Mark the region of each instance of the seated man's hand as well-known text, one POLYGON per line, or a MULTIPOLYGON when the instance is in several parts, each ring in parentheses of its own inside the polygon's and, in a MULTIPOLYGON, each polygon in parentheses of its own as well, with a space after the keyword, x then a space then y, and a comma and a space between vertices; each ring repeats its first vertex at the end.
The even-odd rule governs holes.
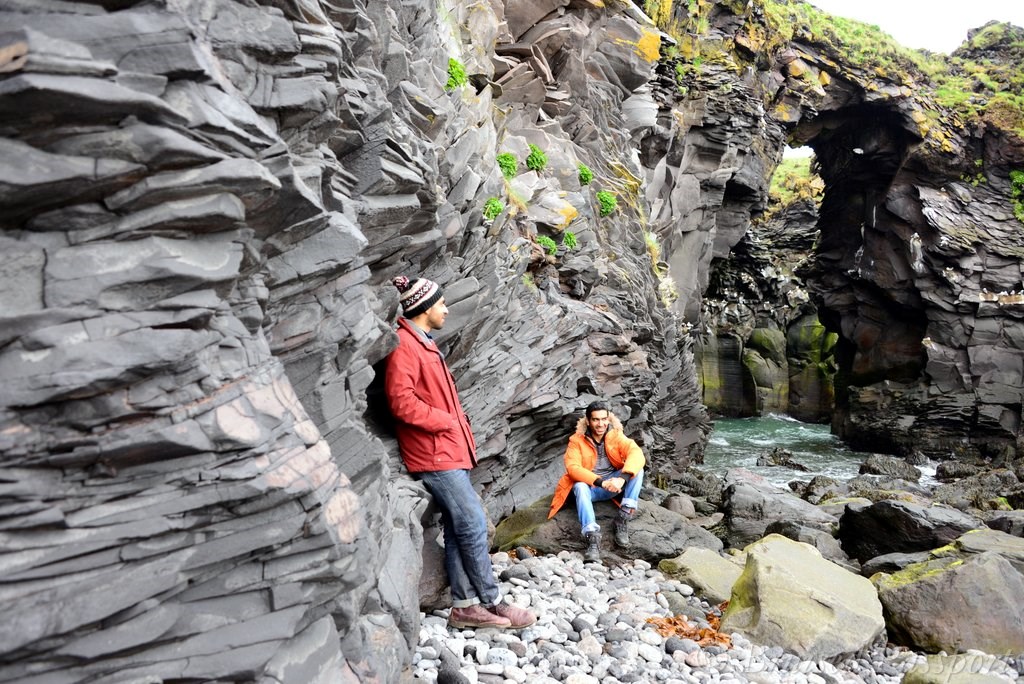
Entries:
POLYGON ((617 493, 621 492, 625 484, 625 479, 620 477, 607 479, 603 482, 602 487, 610 492, 617 493))

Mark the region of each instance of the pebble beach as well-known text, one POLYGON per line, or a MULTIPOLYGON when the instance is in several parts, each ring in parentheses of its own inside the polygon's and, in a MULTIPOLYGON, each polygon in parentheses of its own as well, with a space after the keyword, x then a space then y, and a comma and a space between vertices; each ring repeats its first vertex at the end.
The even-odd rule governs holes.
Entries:
MULTIPOLYGON (((705 682, 739 682, 813 684, 848 682, 898 684, 909 670, 925 663, 925 655, 879 641, 858 653, 828 661, 806 661, 779 648, 752 643, 738 634, 723 635, 713 630, 717 608, 700 599, 691 587, 665 575, 642 559, 614 564, 583 563, 581 553, 564 551, 556 555, 515 558, 504 552, 491 556, 504 600, 531 609, 538 617, 536 624, 520 630, 460 630, 447 627, 447 610, 422 615, 418 645, 412 659, 413 681, 502 684, 607 684, 639 682, 694 684, 705 682), (686 629, 667 628, 672 619, 686 629)), ((1024 657, 992 659, 978 652, 976 672, 994 677, 991 681, 1018 681, 1018 672, 1024 669, 1024 657)))

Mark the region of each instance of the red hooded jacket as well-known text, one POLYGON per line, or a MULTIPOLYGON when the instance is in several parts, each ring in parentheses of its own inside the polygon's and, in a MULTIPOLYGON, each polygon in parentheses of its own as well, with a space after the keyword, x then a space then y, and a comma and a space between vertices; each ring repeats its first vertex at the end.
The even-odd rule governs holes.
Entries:
POLYGON ((469 422, 459 400, 454 380, 441 354, 435 345, 407 319, 400 318, 398 331, 399 345, 386 359, 385 389, 390 409, 396 420, 396 431, 402 458, 409 472, 440 471, 471 468, 476 465, 476 446, 469 422))

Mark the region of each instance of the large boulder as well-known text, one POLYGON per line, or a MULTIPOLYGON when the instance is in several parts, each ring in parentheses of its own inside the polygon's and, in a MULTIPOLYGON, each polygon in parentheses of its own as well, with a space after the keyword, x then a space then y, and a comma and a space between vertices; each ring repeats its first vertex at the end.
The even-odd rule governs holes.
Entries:
POLYGON ((742 469, 733 469, 728 472, 723 496, 724 532, 727 544, 731 547, 742 547, 763 537, 768 526, 775 521, 795 521, 802 525, 831 532, 838 520, 835 516, 754 474, 742 469))
POLYGON ((903 553, 928 550, 948 544, 966 531, 985 526, 980 520, 956 510, 940 506, 927 507, 913 503, 889 500, 884 500, 869 505, 853 504, 849 505, 840 519, 838 535, 845 553, 863 562, 875 556, 896 552, 903 553))
POLYGON ((779 534, 793 540, 811 545, 825 558, 851 571, 860 572, 859 563, 851 560, 842 549, 837 539, 830 532, 791 521, 775 521, 766 528, 765 534, 779 534))
POLYGON ((871 454, 860 467, 859 472, 865 474, 883 475, 888 477, 897 478, 917 483, 921 476, 920 470, 902 458, 879 454, 871 454))
POLYGON ((981 467, 975 464, 957 460, 951 461, 942 461, 936 465, 935 479, 942 483, 954 482, 958 480, 976 475, 981 471, 981 467))
POLYGON ((1000 506, 1010 508, 1005 499, 1010 495, 1021 490, 1021 482, 1012 470, 1001 468, 970 475, 942 484, 935 489, 933 495, 934 501, 962 510, 976 509, 985 510, 1000 506))
POLYGON ((685 494, 671 494, 662 501, 661 505, 667 509, 683 516, 689 519, 693 519, 697 517, 697 513, 693 498, 685 494))
POLYGON ((814 547, 777 535, 770 535, 746 548, 746 566, 734 586, 729 606, 722 618, 721 631, 739 632, 760 643, 781 647, 805 660, 816 660, 858 651, 873 642, 885 628, 881 606, 870 581, 823 558, 814 547))
MULTIPOLYGON (((655 564, 664 558, 674 557, 691 547, 705 548, 717 552, 723 548, 722 542, 711 533, 676 513, 642 499, 629 525, 629 546, 623 549, 615 547, 612 537, 613 522, 619 511, 613 502, 598 502, 595 506, 596 519, 603 531, 602 551, 611 557, 640 558, 655 564)), ((530 547, 543 554, 554 554, 564 550, 583 550, 587 544, 581 534, 579 519, 571 500, 553 519, 546 520, 551 496, 545 496, 501 521, 497 526, 492 547, 505 551, 521 546, 530 547)))
POLYGON ((806 482, 797 480, 790 483, 790 487, 800 498, 815 504, 820 504, 828 500, 844 497, 850 492, 844 483, 832 477, 821 475, 816 475, 806 482))
POLYGON ((839 519, 845 512, 847 507, 851 505, 870 505, 871 500, 863 497, 847 497, 841 498, 837 497, 835 498, 830 498, 817 504, 819 508, 839 519))
POLYGON ((915 503, 925 507, 932 504, 931 490, 920 484, 915 480, 881 474, 864 473, 850 479, 845 482, 848 495, 866 498, 871 501, 895 500, 915 503))
POLYGON ((1019 537, 1024 537, 1024 510, 1015 510, 1011 511, 1001 511, 992 515, 987 521, 988 527, 1019 537))
POLYGON ((733 586, 744 570, 745 557, 725 556, 707 548, 691 547, 676 557, 663 559, 657 566, 662 573, 675 578, 694 588, 697 594, 705 598, 709 603, 717 604, 730 599, 733 586))
POLYGON ((935 557, 930 551, 920 551, 911 553, 893 553, 876 556, 861 565, 861 574, 866 577, 871 577, 878 573, 893 573, 904 569, 912 564, 924 562, 935 557))
POLYGON ((1024 594, 1024 577, 1004 558, 992 551, 964 558, 947 556, 912 565, 897 573, 876 575, 873 581, 884 609, 890 638, 897 643, 929 652, 959 652, 975 649, 994 654, 1018 654, 1024 652, 1024 604, 1019 600, 1024 594))

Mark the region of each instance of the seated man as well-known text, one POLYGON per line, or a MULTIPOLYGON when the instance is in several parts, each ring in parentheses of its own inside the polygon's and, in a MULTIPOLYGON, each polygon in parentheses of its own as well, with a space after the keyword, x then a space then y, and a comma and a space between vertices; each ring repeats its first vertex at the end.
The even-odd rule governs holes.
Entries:
POLYGON ((566 472, 558 482, 549 512, 549 519, 555 516, 564 504, 570 491, 574 493, 583 535, 588 544, 584 554, 585 561, 600 562, 600 527, 596 521, 593 502, 611 499, 622 494, 619 511, 614 524, 614 540, 619 547, 628 545, 628 522, 637 507, 639 493, 642 485, 645 457, 636 442, 623 434, 621 423, 609 410, 605 401, 595 401, 586 408, 586 417, 579 420, 575 434, 571 436, 564 457, 566 472))

